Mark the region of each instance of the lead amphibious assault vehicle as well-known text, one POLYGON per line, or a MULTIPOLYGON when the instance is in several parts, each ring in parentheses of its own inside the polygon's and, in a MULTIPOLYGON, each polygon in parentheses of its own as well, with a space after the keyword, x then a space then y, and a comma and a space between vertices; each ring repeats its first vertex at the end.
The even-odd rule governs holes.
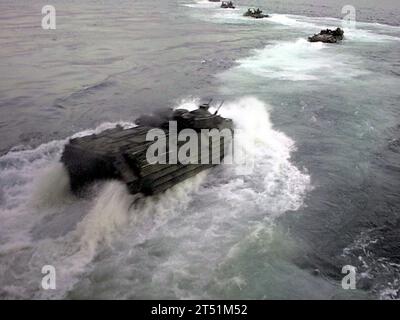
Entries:
POLYGON ((205 129, 218 129, 220 133, 226 128, 233 138, 233 123, 231 119, 225 118, 217 114, 218 110, 213 114, 208 111, 210 102, 202 105, 197 109, 189 112, 185 109, 168 110, 160 114, 140 117, 136 122, 137 126, 125 129, 120 126, 93 135, 71 139, 65 148, 61 157, 61 161, 65 166, 69 174, 71 191, 78 193, 85 187, 96 181, 110 179, 117 179, 122 181, 127 185, 129 192, 133 194, 140 193, 147 195, 152 195, 162 192, 178 183, 191 177, 206 169, 214 167, 226 154, 232 139, 223 134, 219 135, 217 141, 208 135, 209 144, 201 144, 201 136, 204 135, 205 129), (195 129, 198 145, 198 154, 189 154, 189 158, 199 160, 183 163, 178 160, 174 162, 172 153, 186 142, 176 138, 183 129, 195 129), (148 141, 146 137, 150 129, 160 129, 165 133, 166 147, 165 151, 166 163, 154 163, 148 160, 146 154, 149 147, 154 144, 155 140, 148 141), (171 148, 168 141, 173 140, 175 135, 176 146, 171 148), (175 131, 171 132, 171 123, 174 123, 175 131))

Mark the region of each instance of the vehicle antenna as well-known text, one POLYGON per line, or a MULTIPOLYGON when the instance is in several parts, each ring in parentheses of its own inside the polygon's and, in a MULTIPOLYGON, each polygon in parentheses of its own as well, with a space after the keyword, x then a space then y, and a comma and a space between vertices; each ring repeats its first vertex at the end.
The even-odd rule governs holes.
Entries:
POLYGON ((214 115, 216 115, 224 103, 224 100, 223 100, 215 112, 214 115))

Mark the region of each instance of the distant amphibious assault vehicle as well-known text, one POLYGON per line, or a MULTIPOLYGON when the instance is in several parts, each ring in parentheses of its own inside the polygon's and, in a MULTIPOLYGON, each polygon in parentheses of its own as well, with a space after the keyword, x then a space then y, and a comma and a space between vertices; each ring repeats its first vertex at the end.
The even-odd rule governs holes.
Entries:
MULTIPOLYGON (((121 180, 127 185, 129 192, 133 194, 140 193, 147 195, 152 195, 162 192, 180 182, 218 164, 226 154, 233 136, 233 123, 231 119, 224 118, 217 114, 218 110, 213 114, 209 112, 209 103, 201 105, 198 109, 191 111, 184 109, 169 110, 158 115, 144 116, 138 119, 136 127, 125 129, 120 126, 93 135, 71 139, 65 147, 61 157, 61 161, 67 169, 70 179, 70 186, 72 191, 77 193, 85 187, 98 180, 113 179, 121 180), (174 123, 175 135, 180 133, 183 129, 194 129, 189 131, 194 132, 198 143, 198 152, 191 157, 195 157, 197 161, 186 163, 170 159, 174 148, 167 142, 164 157, 169 160, 164 163, 148 162, 147 151, 155 141, 148 141, 146 136, 152 128, 165 133, 165 137, 168 142, 173 134, 170 123, 174 123), (219 134, 217 143, 211 136, 207 136, 209 144, 205 146, 200 145, 201 138, 207 130, 201 129, 215 129, 231 133, 230 138, 219 134), (203 161, 205 156, 209 161, 203 161)), ((175 149, 179 149, 185 142, 175 138, 176 145, 175 149)))
POLYGON ((308 40, 310 42, 316 42, 333 43, 337 43, 342 40, 344 39, 344 31, 340 28, 336 28, 335 30, 328 29, 324 30, 321 30, 320 33, 309 37, 308 40))
POLYGON ((232 1, 222 1, 221 6, 221 8, 228 9, 235 9, 235 7, 232 1))
POLYGON ((263 11, 258 8, 257 9, 253 8, 250 8, 242 15, 246 17, 251 17, 256 19, 260 19, 269 17, 269 15, 268 14, 264 14, 263 11))

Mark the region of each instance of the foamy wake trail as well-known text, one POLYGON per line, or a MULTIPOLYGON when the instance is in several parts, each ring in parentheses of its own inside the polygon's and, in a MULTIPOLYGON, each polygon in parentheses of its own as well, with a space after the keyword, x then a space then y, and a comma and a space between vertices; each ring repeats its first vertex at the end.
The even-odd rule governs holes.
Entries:
MULTIPOLYGON (((74 265, 66 268, 60 267, 60 285, 77 271, 82 269, 85 264, 93 258, 94 247, 90 240, 90 228, 86 229, 80 224, 78 230, 82 234, 77 236, 76 230, 69 231, 74 224, 73 218, 81 218, 79 211, 91 207, 86 201, 78 200, 69 191, 69 180, 66 170, 58 161, 64 146, 69 139, 47 142, 34 149, 18 150, 11 151, 5 155, 0 157, 0 250, 0 297, 40 297, 44 292, 37 289, 40 284, 42 266, 46 264, 63 265, 74 265), (82 243, 82 247, 76 247, 78 237, 82 243), (69 259, 75 255, 79 259, 69 259)), ((73 137, 83 136, 98 132, 114 127, 118 123, 105 123, 93 130, 87 130, 77 133, 73 137)), ((85 219, 101 221, 101 219, 90 218, 98 211, 94 209, 84 219, 81 224, 85 224, 85 219)), ((125 127, 133 126, 133 123, 121 122, 119 124, 125 127)), ((115 215, 116 220, 111 223, 118 224, 120 216, 115 215)), ((61 290, 54 294, 60 295, 61 290)))
POLYGON ((357 42, 377 42, 400 41, 400 28, 387 25, 381 25, 374 23, 360 22, 356 22, 355 28, 349 27, 340 19, 325 17, 311 17, 296 15, 274 14, 267 20, 274 23, 301 30, 308 33, 318 32, 322 29, 330 28, 333 29, 339 27, 343 28, 345 33, 345 40, 357 42))
POLYGON ((263 49, 255 50, 254 55, 244 59, 238 60, 240 65, 227 72, 248 72, 256 76, 280 80, 303 81, 308 81, 323 80, 328 78, 345 79, 357 77, 367 73, 362 63, 358 58, 342 53, 335 53, 335 59, 329 47, 322 43, 310 43, 305 39, 300 38, 293 42, 292 41, 278 42, 267 46, 263 49))
POLYGON ((266 12, 271 16, 265 19, 255 20, 242 16, 247 7, 238 7, 234 10, 229 10, 219 9, 219 3, 214 3, 206 1, 198 1, 194 4, 187 4, 184 6, 200 9, 208 9, 207 12, 194 14, 200 19, 216 23, 228 24, 232 23, 237 24, 263 24, 267 27, 273 25, 278 26, 282 26, 286 29, 295 29, 303 33, 308 35, 319 32, 321 29, 342 27, 345 32, 345 40, 353 42, 378 42, 376 43, 395 41, 400 41, 400 27, 376 23, 361 22, 357 22, 355 28, 349 27, 340 19, 328 17, 312 17, 288 14, 282 14, 266 12), (214 10, 212 14, 208 11, 214 10))
MULTIPOLYGON (((10 153, 0 158, 1 173, 0 180, 4 192, 1 206, 0 283, 1 287, 0 296, 7 298, 14 297, 33 298, 63 298, 71 291, 84 273, 96 267, 99 262, 92 263, 98 254, 107 249, 118 256, 112 259, 122 268, 126 267, 123 260, 134 254, 135 263, 128 265, 131 271, 142 266, 142 261, 149 253, 143 255, 143 244, 159 239, 166 244, 172 237, 180 240, 174 247, 177 251, 150 270, 145 268, 143 272, 152 272, 153 284, 170 285, 175 297, 186 297, 189 293, 176 288, 176 284, 170 282, 172 273, 177 277, 186 277, 197 261, 204 268, 196 281, 212 276, 207 272, 226 259, 232 259, 235 255, 239 235, 243 230, 254 229, 251 233, 255 235, 276 216, 288 210, 295 210, 302 205, 304 196, 310 187, 310 178, 290 163, 290 154, 294 149, 294 142, 284 134, 275 130, 269 119, 268 108, 262 101, 249 97, 225 104, 221 114, 233 119, 236 125, 238 146, 255 160, 251 171, 244 173, 235 165, 226 164, 212 170, 212 174, 204 172, 155 197, 130 196, 123 183, 115 181, 106 182, 93 189, 93 197, 86 199, 77 199, 68 192, 68 175, 61 165, 56 163, 67 140, 50 142, 35 149, 10 153), (41 268, 45 265, 53 265, 57 272, 57 290, 39 290, 42 277, 41 268)), ((139 293, 151 289, 146 283, 132 284, 132 291, 139 293)), ((110 124, 74 136, 80 136, 103 130, 116 124, 110 124)), ((177 106, 191 109, 198 105, 193 101, 186 101, 177 106)), ((111 279, 118 282, 118 269, 111 279)), ((146 261, 147 268, 154 260, 146 261)), ((193 297, 200 296, 192 292, 193 297)))
POLYGON ((185 6, 195 8, 209 9, 210 8, 216 8, 220 6, 220 3, 216 2, 211 2, 207 0, 197 0, 199 1, 195 1, 195 3, 188 3, 183 5, 185 6))
MULTIPOLYGON (((195 189, 187 188, 195 183, 190 179, 175 190, 171 190, 155 199, 148 198, 140 200, 130 212, 130 219, 140 219, 130 221, 131 227, 123 231, 115 245, 113 252, 103 256, 97 263, 93 271, 93 275, 102 275, 102 280, 97 283, 83 283, 74 290, 77 297, 88 297, 86 292, 99 292, 100 288, 105 285, 112 287, 124 282, 124 287, 118 290, 117 296, 113 296, 111 292, 102 292, 95 296, 99 298, 193 298, 216 298, 210 290, 229 283, 238 281, 237 277, 221 279, 218 271, 225 266, 233 264, 249 243, 263 241, 264 235, 270 233, 273 227, 274 218, 289 210, 297 210, 303 203, 304 196, 311 187, 308 174, 299 170, 290 161, 291 152, 295 149, 294 141, 281 132, 274 129, 269 119, 268 106, 254 97, 248 97, 226 103, 221 110, 222 115, 233 119, 235 123, 235 138, 240 140, 235 147, 239 148, 252 158, 254 165, 247 169, 235 164, 224 164, 211 170, 208 174, 201 177, 195 189)), ((181 101, 177 108, 195 109, 197 105, 197 99, 181 101)), ((268 250, 268 243, 263 243, 264 250, 268 250)))
MULTIPOLYGON (((233 186, 239 181, 248 184, 257 201, 261 202, 270 196, 275 199, 269 206, 270 211, 281 213, 287 210, 296 210, 302 203, 303 196, 310 186, 309 176, 303 173, 290 162, 291 152, 295 151, 295 142, 283 133, 274 129, 269 116, 269 111, 271 107, 254 97, 245 97, 238 100, 225 103, 220 111, 221 116, 233 119, 235 126, 235 146, 241 154, 246 154, 247 164, 241 164, 229 161, 224 165, 224 169, 232 181, 233 186), (280 204, 277 200, 283 200, 280 204)), ((196 108, 198 103, 195 99, 193 102, 188 101, 182 102, 181 106, 190 110, 196 108)), ((230 184, 223 184, 224 188, 230 184)))
MULTIPOLYGON (((76 282, 96 255, 100 247, 109 247, 122 228, 138 225, 137 237, 146 236, 146 230, 155 228, 176 215, 190 201, 190 192, 196 189, 206 175, 202 173, 157 197, 141 199, 128 193, 124 184, 117 181, 106 182, 93 189, 93 196, 87 199, 78 199, 69 192, 69 177, 64 167, 58 161, 64 146, 68 139, 43 144, 36 149, 13 151, 0 158, 1 207, 0 216, 1 221, 0 228, 0 297, 9 298, 63 298, 76 282), (44 265, 52 265, 56 268, 57 282, 57 290, 39 290, 42 277, 41 270, 44 265)), ((88 130, 77 133, 72 137, 78 137, 100 132, 113 127, 117 124, 130 128, 132 123, 104 123, 93 130, 88 130)))

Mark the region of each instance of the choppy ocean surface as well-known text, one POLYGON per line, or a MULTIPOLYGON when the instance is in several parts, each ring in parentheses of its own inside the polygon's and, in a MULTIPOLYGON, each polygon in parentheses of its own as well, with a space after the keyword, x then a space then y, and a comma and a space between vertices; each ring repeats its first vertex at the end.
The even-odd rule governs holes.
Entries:
POLYGON ((337 46, 306 42, 307 37, 323 28, 341 26, 341 4, 336 1, 236 1, 237 10, 223 10, 208 1, 180 0, 150 2, 142 0, 96 1, 51 1, 57 11, 57 30, 41 30, 41 1, 6 1, 0 3, 0 282, 0 299, 35 298, 191 299, 237 298, 250 299, 400 299, 400 55, 400 9, 396 1, 353 1, 357 16, 356 29, 345 28, 345 40, 337 46), (136 201, 119 182, 111 181, 94 186, 91 197, 77 199, 69 191, 67 174, 58 161, 64 145, 70 137, 99 132, 116 125, 131 126, 140 114, 168 107, 194 107, 200 98, 209 98, 226 101, 221 114, 232 118, 243 133, 240 144, 255 160, 254 170, 245 176, 227 164, 217 167, 179 185, 162 195, 136 201), (43 265, 54 265, 57 271, 57 290, 44 290, 40 288, 43 265), (343 265, 357 267, 357 290, 344 290, 341 285, 343 265), (250 20, 241 16, 248 6, 259 6, 272 16, 267 20, 250 20))

